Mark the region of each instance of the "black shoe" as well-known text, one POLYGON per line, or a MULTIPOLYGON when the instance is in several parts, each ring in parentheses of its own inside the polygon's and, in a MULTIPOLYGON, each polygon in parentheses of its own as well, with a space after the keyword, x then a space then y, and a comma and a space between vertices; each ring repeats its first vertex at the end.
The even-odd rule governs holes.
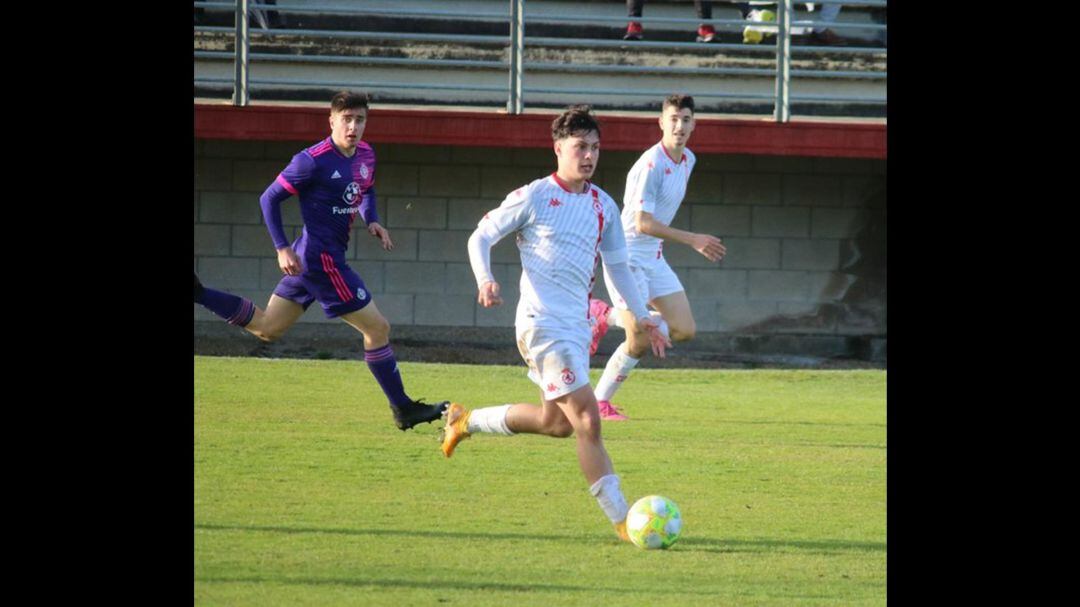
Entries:
POLYGON ((846 46, 848 41, 837 35, 832 29, 825 29, 819 32, 811 32, 810 36, 810 40, 815 43, 822 45, 835 46, 846 46))
POLYGON ((441 418, 449 405, 449 401, 444 401, 431 405, 421 403, 422 399, 400 406, 390 405, 396 425, 400 430, 405 431, 421 423, 429 423, 441 418))
POLYGON ((204 288, 201 283, 196 274, 194 276, 194 302, 197 303, 199 302, 203 294, 204 288))

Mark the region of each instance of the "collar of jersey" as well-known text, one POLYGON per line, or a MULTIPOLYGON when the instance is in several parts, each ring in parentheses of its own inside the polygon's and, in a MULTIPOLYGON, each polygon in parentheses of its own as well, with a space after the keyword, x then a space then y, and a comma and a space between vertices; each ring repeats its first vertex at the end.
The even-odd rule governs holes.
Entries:
POLYGON ((677 162, 672 158, 663 145, 661 141, 658 145, 667 157, 669 159, 674 163, 677 164, 684 162, 686 162, 686 149, 684 146, 684 152, 679 162, 677 162))
POLYGON ((591 182, 587 180, 585 182, 586 187, 584 191, 580 193, 573 192, 568 188, 566 183, 560 179, 554 171, 550 176, 557 185, 567 192, 576 195, 580 195, 589 193, 592 188, 591 182))

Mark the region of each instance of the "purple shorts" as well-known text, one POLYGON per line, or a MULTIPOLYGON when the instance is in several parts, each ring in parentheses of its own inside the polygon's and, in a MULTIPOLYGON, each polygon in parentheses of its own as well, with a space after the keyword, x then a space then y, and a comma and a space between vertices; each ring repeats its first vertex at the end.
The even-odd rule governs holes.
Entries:
POLYGON ((336 259, 327 253, 323 253, 318 257, 305 258, 305 270, 300 276, 284 276, 274 290, 274 294, 299 304, 306 310, 314 301, 318 300, 328 318, 335 318, 363 308, 370 302, 372 298, 361 277, 345 263, 344 259, 336 259))

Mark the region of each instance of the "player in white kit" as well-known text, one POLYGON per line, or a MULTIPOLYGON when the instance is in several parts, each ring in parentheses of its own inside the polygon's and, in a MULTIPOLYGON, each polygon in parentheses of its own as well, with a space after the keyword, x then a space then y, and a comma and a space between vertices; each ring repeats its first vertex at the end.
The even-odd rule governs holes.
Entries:
POLYGON ((636 296, 648 302, 657 311, 652 313, 662 332, 676 342, 687 341, 695 335, 696 326, 684 288, 662 255, 664 240, 673 240, 691 247, 712 262, 720 261, 727 251, 719 238, 669 227, 684 197, 696 159, 686 145, 695 125, 693 97, 685 95, 670 95, 664 100, 659 124, 663 134, 661 141, 646 151, 628 172, 621 219, 629 254, 629 265, 634 278, 634 287, 625 287, 611 280, 605 271, 605 282, 614 307, 596 298, 590 301, 593 338, 590 353, 594 353, 609 324, 615 324, 626 329, 626 340, 610 358, 595 390, 602 419, 616 421, 629 419, 610 402, 617 390, 649 349, 650 338, 634 328, 633 318, 637 316, 627 311, 628 296, 636 296))
POLYGON ((662 357, 670 343, 652 322, 643 299, 634 295, 624 236, 618 221, 618 207, 610 196, 588 181, 596 169, 599 157, 600 128, 587 106, 572 106, 552 123, 553 148, 558 161, 558 171, 513 191, 498 208, 486 214, 468 241, 469 258, 479 289, 478 303, 487 308, 501 304, 500 289, 490 270, 490 248, 504 237, 516 231, 522 271, 515 326, 519 350, 529 368, 528 377, 541 388, 542 405, 512 404, 468 410, 454 402, 448 410, 441 451, 449 458, 460 441, 479 431, 498 434, 534 433, 557 437, 575 436, 579 464, 593 494, 623 540, 628 507, 601 437, 601 419, 588 375, 591 332, 588 317, 589 299, 595 276, 597 261, 601 259, 612 281, 632 294, 626 299, 630 324, 637 325, 656 355, 662 357))

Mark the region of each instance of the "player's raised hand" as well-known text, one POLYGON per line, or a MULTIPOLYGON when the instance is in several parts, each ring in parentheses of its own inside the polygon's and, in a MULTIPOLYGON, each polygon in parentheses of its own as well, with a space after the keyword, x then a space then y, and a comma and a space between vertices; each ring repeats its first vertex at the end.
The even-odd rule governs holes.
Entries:
POLYGON ((670 339, 662 333, 657 324, 649 317, 645 317, 637 320, 638 327, 648 333, 653 353, 657 358, 664 358, 666 355, 665 349, 672 346, 670 339))
POLYGON ((380 239, 382 248, 388 251, 393 249, 393 244, 388 231, 377 222, 373 222, 368 225, 368 232, 374 237, 380 239))
POLYGON ((691 246, 710 261, 716 262, 722 259, 726 253, 726 248, 720 239, 714 236, 706 234, 694 234, 691 239, 692 243, 691 246))
POLYGON ((494 281, 488 281, 483 284, 479 291, 478 302, 485 308, 501 305, 503 301, 500 295, 500 285, 494 281))
POLYGON ((284 274, 291 276, 295 276, 301 274, 303 270, 302 265, 299 258, 295 252, 291 247, 287 246, 277 250, 277 254, 279 267, 284 274))

